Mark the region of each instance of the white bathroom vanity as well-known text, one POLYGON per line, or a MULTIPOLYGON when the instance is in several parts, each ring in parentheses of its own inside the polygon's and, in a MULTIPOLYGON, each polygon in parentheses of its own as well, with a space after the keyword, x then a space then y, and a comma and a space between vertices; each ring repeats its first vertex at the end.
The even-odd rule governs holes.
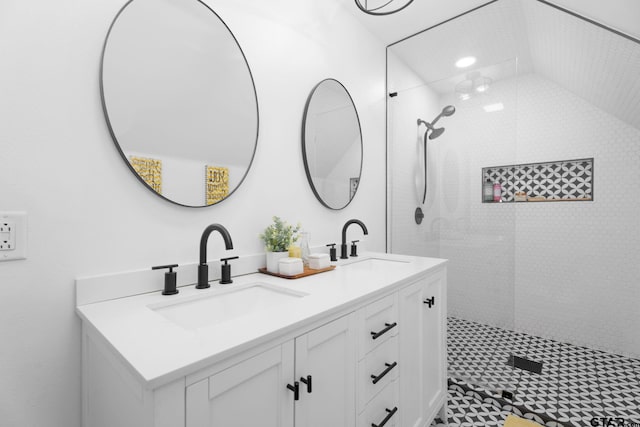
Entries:
POLYGON ((419 427, 429 425, 436 415, 446 413, 446 260, 368 253, 338 265, 335 270, 291 281, 257 273, 234 277, 231 285, 214 284, 206 291, 183 285, 178 295, 164 296, 158 291, 127 296, 116 275, 98 280, 78 279, 78 315, 82 318, 83 358, 83 426, 90 427, 225 427, 388 426, 419 427))

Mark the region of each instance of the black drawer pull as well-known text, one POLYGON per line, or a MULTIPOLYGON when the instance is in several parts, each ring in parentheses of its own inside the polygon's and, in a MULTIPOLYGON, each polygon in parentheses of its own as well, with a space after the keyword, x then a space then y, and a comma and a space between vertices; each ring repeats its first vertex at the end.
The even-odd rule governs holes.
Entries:
POLYGON ((383 427, 391 418, 397 411, 398 409, 399 408, 395 407, 391 410, 385 407, 386 412, 388 413, 384 419, 381 423, 377 425, 374 423, 371 424, 372 427, 383 427))
POLYGON ((423 303, 428 305, 428 308, 432 308, 432 306, 435 306, 435 296, 430 297, 432 298, 426 299, 423 302, 423 303))
POLYGON ((310 395, 312 392, 312 376, 310 375, 309 374, 306 378, 302 377, 300 379, 301 382, 307 385, 307 391, 310 395))
POLYGON ((295 381, 293 386, 289 384, 287 384, 287 389, 293 391, 294 395, 294 400, 297 401, 299 400, 299 382, 297 381, 295 381))
POLYGON ((393 362, 392 364, 386 363, 385 362, 386 369, 381 373, 378 376, 372 375, 371 376, 373 384, 375 384, 378 382, 395 367, 397 366, 397 362, 393 362))
POLYGON ((397 322, 396 322, 389 324, 390 323, 385 323, 385 328, 378 332, 371 332, 372 338, 374 340, 378 338, 390 330, 397 326, 397 322))

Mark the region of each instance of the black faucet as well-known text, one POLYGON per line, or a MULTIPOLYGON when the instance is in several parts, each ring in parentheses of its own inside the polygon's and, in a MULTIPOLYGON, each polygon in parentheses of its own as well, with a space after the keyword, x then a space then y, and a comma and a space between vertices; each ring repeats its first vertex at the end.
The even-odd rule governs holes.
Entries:
POLYGON ((340 259, 348 259, 347 252, 346 234, 348 226, 354 223, 359 225, 362 229, 364 234, 368 236, 368 231, 365 225, 362 221, 356 219, 352 219, 347 221, 343 227, 342 232, 341 255, 340 259))
POLYGON ((209 235, 214 231, 218 231, 224 239, 226 250, 230 250, 233 249, 233 244, 229 233, 226 228, 219 224, 212 224, 207 226, 203 232, 200 243, 200 259, 198 269, 198 282, 196 286, 197 289, 202 289, 209 288, 208 277, 207 252, 207 246, 209 235))

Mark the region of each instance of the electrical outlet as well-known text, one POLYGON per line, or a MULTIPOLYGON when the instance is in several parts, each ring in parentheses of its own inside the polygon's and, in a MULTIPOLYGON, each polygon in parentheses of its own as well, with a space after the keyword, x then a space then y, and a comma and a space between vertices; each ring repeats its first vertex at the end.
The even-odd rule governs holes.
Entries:
POLYGON ((0 261, 18 260, 26 258, 27 240, 27 214, 24 212, 0 212, 0 261))
POLYGON ((6 251, 15 249, 15 240, 16 230, 14 221, 5 220, 0 220, 0 251, 6 251))

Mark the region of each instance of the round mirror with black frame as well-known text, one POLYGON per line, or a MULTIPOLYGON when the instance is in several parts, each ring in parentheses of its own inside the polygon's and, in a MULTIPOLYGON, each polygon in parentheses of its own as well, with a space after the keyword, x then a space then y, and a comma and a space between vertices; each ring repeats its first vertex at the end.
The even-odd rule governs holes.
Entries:
POLYGON ((254 82, 246 59, 236 39, 222 19, 201 0, 129 0, 119 12, 110 27, 103 48, 100 76, 100 85, 103 109, 110 133, 122 157, 140 181, 160 197, 181 206, 200 207, 216 204, 230 196, 242 183, 253 161, 258 137, 258 104, 254 82))
POLYGON ((401 11, 411 4, 414 0, 355 0, 356 5, 361 11, 370 15, 380 16, 389 15, 401 11))
POLYGON ((322 205, 333 210, 343 209, 351 202, 358 188, 362 169, 363 147, 360 122, 354 102, 346 88, 337 80, 329 78, 318 83, 311 92, 305 107, 302 129, 302 150, 306 174, 313 192, 322 205))

